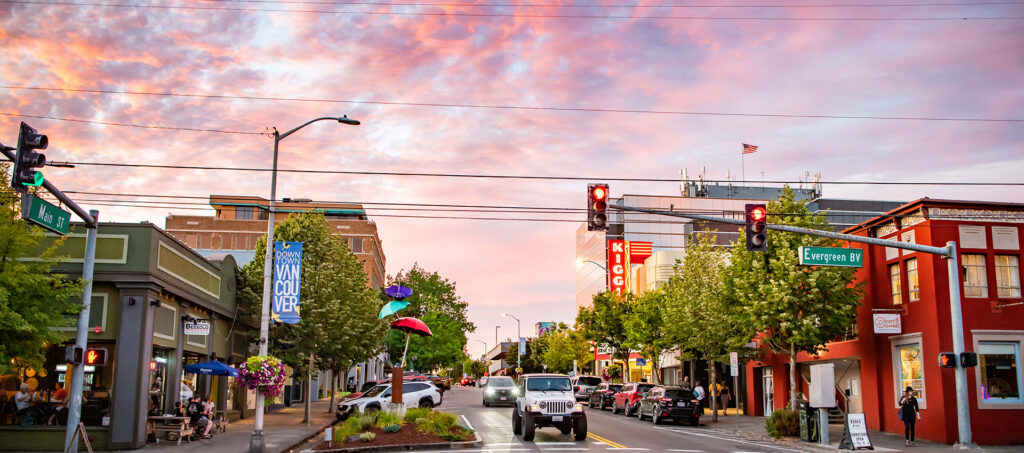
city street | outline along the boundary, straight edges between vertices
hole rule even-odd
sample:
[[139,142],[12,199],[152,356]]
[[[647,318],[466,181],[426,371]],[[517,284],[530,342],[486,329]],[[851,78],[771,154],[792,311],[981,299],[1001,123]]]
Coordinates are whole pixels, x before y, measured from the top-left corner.
[[779,446],[769,443],[738,438],[703,427],[694,427],[664,424],[656,427],[649,421],[640,421],[633,417],[613,415],[609,411],[587,410],[588,424],[588,439],[584,442],[573,442],[570,436],[561,435],[556,428],[539,428],[534,442],[523,442],[521,437],[512,435],[510,407],[496,407],[486,408],[481,405],[482,389],[469,387],[455,387],[446,393],[443,403],[439,409],[457,414],[464,418],[485,442],[481,450],[468,451],[586,451],[598,452],[626,450],[633,451],[685,452],[691,453],[708,452],[783,452],[802,451],[793,448],[789,445]]

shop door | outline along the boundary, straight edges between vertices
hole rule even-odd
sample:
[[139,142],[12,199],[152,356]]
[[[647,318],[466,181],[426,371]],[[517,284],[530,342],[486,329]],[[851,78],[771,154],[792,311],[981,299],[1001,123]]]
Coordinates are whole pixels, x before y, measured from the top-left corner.
[[770,416],[772,411],[774,410],[774,405],[773,396],[774,394],[772,369],[768,367],[763,368],[762,385],[763,391],[762,398],[762,402],[764,410],[764,416]]

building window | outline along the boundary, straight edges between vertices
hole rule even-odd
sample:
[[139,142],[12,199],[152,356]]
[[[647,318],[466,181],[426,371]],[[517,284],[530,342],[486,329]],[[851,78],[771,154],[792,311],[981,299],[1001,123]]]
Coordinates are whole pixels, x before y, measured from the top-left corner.
[[1024,402],[1021,396],[1021,376],[1018,365],[1019,361],[1019,342],[980,342],[978,346],[978,362],[982,400],[986,403],[1020,403]]
[[351,249],[353,253],[363,253],[363,238],[353,237],[351,240]]
[[898,305],[902,304],[901,283],[899,264],[897,263],[889,266],[890,272],[891,296],[893,305]]
[[988,296],[987,289],[987,282],[985,264],[985,255],[981,254],[962,254],[964,270],[964,296],[970,298],[984,298]]
[[923,369],[923,364],[921,354],[921,343],[910,343],[896,346],[897,356],[897,386],[895,389],[896,402],[905,388],[909,386],[915,390],[915,394],[922,406],[925,401],[925,393]]
[[920,300],[919,289],[919,281],[917,259],[906,260],[909,290],[908,291],[909,301],[916,301]]
[[235,207],[235,220],[253,220],[254,208],[250,206],[248,207]]
[[1007,255],[995,255],[996,280],[998,297],[1003,298],[1015,298],[1021,296],[1020,285],[1019,260],[1017,256]]

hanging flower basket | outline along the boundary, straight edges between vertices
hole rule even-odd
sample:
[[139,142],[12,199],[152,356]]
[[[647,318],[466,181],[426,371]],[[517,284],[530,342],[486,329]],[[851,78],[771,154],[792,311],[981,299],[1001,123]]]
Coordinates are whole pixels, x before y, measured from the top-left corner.
[[243,387],[254,390],[265,397],[265,403],[269,404],[271,400],[281,395],[286,377],[284,364],[277,358],[270,356],[255,356],[249,358],[246,363],[239,367],[239,376],[238,381]]

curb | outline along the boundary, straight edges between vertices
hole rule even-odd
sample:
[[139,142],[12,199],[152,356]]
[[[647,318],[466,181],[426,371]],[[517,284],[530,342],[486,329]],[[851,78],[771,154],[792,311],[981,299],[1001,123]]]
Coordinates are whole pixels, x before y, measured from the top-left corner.
[[315,431],[308,436],[292,444],[281,450],[281,452],[287,452],[295,450],[300,446],[308,442],[314,438],[323,434],[323,430],[329,427],[333,426],[340,421],[336,419],[325,425],[321,426],[319,430]]
[[[324,450],[315,450],[316,453],[333,453],[356,452],[374,452],[397,451],[409,451],[435,449],[463,449],[481,447],[485,443],[478,436],[477,440],[471,441],[429,443],[425,444],[406,444],[343,448]],[[305,450],[302,452],[314,452],[314,450]]]

